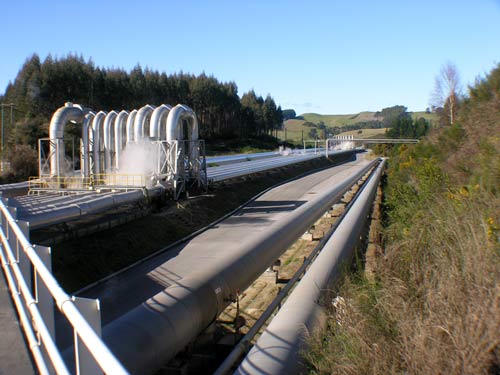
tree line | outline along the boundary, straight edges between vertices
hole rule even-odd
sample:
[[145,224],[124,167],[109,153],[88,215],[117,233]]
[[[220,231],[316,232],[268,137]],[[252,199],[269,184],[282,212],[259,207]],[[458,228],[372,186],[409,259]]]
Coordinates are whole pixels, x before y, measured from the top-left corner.
[[12,144],[23,143],[35,146],[37,138],[48,135],[48,124],[54,111],[68,101],[81,104],[95,110],[106,110],[137,109],[146,104],[158,105],[164,103],[174,105],[180,103],[189,105],[196,112],[200,125],[200,137],[207,139],[234,138],[244,138],[270,134],[283,124],[283,112],[270,95],[264,98],[258,95],[252,90],[239,97],[236,82],[221,82],[214,77],[203,74],[197,75],[182,73],[168,74],[137,65],[129,72],[119,68],[103,68],[95,66],[92,60],[85,61],[82,56],[70,55],[59,59],[48,56],[43,61],[35,54],[26,60],[14,81],[9,83],[4,96],[0,98],[0,102],[13,103],[15,107],[17,133],[9,135]]

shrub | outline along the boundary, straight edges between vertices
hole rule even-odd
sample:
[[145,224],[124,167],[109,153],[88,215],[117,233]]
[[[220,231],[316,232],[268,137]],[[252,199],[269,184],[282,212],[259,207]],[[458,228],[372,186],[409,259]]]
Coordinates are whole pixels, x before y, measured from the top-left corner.
[[28,177],[38,175],[38,155],[36,151],[29,146],[25,145],[17,145],[15,150],[12,153],[10,159],[10,166],[11,172],[15,177],[17,181],[23,180],[27,180]]

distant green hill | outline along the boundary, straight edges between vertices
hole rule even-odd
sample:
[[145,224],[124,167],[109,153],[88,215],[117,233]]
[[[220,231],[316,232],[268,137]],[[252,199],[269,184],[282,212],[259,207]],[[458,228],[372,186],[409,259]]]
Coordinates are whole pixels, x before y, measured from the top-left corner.
[[356,123],[370,121],[381,120],[381,118],[376,117],[374,112],[361,112],[357,114],[333,115],[324,115],[313,113],[306,113],[299,116],[304,118],[304,120],[318,124],[321,120],[328,127],[332,128],[337,127],[354,124]]
[[[312,123],[317,125],[323,122],[327,128],[332,129],[346,126],[372,121],[383,121],[382,117],[376,115],[376,112],[365,111],[357,114],[329,115],[325,115],[314,113],[305,113],[300,115],[295,119],[286,120],[283,127],[287,129],[278,132],[278,137],[284,141],[286,132],[286,140],[293,142],[300,142],[304,139],[310,139],[309,134],[311,127],[304,125],[307,122]],[[417,112],[410,112],[413,118],[418,118],[422,117],[434,124],[437,124],[438,118],[436,114],[423,111]],[[384,133],[386,129],[381,129],[378,133]],[[367,134],[371,134],[375,132],[364,132]]]

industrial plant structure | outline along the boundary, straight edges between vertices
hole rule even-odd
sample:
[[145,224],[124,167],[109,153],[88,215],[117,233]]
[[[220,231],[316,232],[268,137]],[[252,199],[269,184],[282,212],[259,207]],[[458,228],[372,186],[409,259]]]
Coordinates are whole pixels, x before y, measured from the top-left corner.
[[[195,184],[199,187],[206,187],[207,181],[204,142],[198,138],[198,123],[196,115],[188,106],[179,104],[174,107],[164,104],[157,107],[146,105],[137,110],[127,111],[94,111],[77,104],[67,103],[53,114],[49,129],[49,138],[39,140],[39,177],[31,183],[40,190],[69,188],[74,190],[83,189],[89,190],[110,188],[117,189],[129,189],[135,187],[145,187],[149,189],[159,187],[171,191],[176,199],[190,185]],[[79,160],[80,170],[75,170],[75,162],[69,162],[66,152],[64,131],[67,122],[82,123],[82,129]]]

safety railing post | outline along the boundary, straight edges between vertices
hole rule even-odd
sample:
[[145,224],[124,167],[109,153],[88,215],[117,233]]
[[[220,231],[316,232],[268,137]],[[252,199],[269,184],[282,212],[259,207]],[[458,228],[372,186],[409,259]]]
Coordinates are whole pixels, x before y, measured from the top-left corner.
[[[55,338],[54,303],[50,292],[41,279],[36,269],[35,270],[34,286],[35,288],[34,293],[40,313],[43,318],[52,337]],[[32,245],[35,251],[42,261],[47,269],[52,273],[51,256],[51,248],[39,245]]]
[[[75,330],[74,335],[74,339],[75,357],[77,373],[79,375],[89,375],[102,374],[100,367],[96,362],[93,356],[78,336]],[[97,334],[101,338],[101,317],[99,299],[90,299],[72,296],[72,300],[82,315]]]
[[[20,242],[16,236],[11,236],[11,239],[9,239],[10,244],[12,249],[16,249],[18,259],[21,272],[25,280],[28,280],[28,286],[32,287],[31,282],[31,278],[32,270],[31,263],[25,253]],[[25,238],[29,241],[29,222],[25,221],[16,220],[16,223],[21,230]]]

